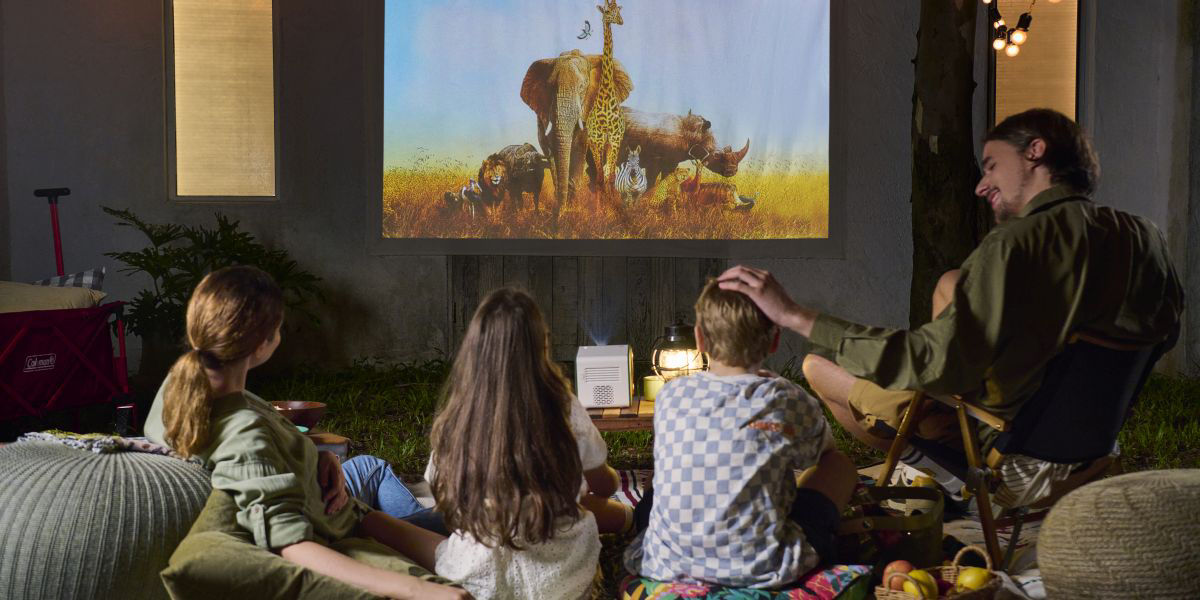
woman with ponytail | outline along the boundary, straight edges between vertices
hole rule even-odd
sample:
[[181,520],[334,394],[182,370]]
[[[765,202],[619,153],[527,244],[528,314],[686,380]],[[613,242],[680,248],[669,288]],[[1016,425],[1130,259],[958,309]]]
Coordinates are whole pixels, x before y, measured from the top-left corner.
[[232,267],[215,271],[204,278],[193,293],[187,308],[187,339],[192,348],[176,361],[158,394],[147,423],[147,437],[155,438],[151,425],[161,413],[162,439],[183,456],[198,458],[212,473],[213,488],[228,492],[236,502],[238,524],[253,534],[254,542],[302,566],[381,596],[400,598],[470,598],[465,591],[367,565],[331,549],[324,544],[353,534],[371,536],[432,571],[434,549],[445,538],[370,508],[353,499],[327,503],[318,480],[318,453],[314,444],[264,400],[244,389],[248,370],[266,362],[279,345],[284,301],[280,290],[267,274],[254,267]]

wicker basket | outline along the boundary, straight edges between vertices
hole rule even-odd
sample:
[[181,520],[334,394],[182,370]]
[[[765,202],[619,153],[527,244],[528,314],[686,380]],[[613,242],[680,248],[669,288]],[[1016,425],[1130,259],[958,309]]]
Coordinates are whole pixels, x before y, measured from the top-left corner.
[[[931,567],[925,570],[937,578],[949,583],[953,586],[956,582],[958,574],[963,567],[959,567],[959,562],[967,551],[972,551],[984,557],[987,570],[991,573],[992,577],[984,587],[964,593],[957,594],[952,591],[947,595],[938,598],[958,600],[991,600],[1001,585],[1001,580],[996,575],[990,558],[987,553],[977,546],[969,545],[959,550],[950,566]],[[875,596],[877,600],[934,600],[927,598],[923,598],[903,591],[889,589],[887,580],[875,588]],[[900,573],[893,573],[888,578],[902,577],[916,584],[916,581],[906,574]]]

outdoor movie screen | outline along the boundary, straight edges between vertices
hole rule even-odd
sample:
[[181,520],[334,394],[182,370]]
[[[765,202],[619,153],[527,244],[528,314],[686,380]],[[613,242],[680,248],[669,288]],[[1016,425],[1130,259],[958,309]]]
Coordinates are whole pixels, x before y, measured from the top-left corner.
[[597,240],[602,239],[694,240],[828,239],[829,233],[830,0],[583,0],[386,0],[384,34],[382,233],[385,238]]

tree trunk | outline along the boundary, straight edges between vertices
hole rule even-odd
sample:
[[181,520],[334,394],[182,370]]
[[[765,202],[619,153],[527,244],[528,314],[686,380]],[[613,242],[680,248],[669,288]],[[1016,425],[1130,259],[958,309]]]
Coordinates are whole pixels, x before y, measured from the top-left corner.
[[992,219],[989,207],[973,195],[980,176],[973,149],[972,108],[976,7],[975,0],[922,0],[915,67],[912,128],[912,198],[913,270],[910,297],[910,325],[916,327],[930,321],[932,294],[939,277],[947,270],[958,268],[988,230]]

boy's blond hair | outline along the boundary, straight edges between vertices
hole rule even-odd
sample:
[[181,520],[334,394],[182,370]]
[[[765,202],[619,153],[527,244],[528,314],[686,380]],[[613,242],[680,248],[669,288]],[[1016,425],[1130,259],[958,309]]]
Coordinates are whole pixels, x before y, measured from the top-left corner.
[[704,340],[707,351],[711,358],[731,366],[748,367],[760,364],[770,352],[774,339],[775,325],[749,297],[739,292],[721,289],[715,279],[709,279],[695,304],[697,323]]

